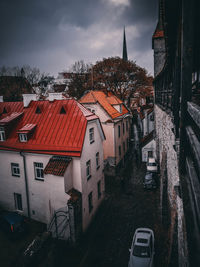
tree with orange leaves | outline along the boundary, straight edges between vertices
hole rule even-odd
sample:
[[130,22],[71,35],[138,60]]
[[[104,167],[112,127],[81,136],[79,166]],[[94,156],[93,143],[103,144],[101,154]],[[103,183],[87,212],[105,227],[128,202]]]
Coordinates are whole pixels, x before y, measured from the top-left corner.
[[[95,65],[87,69],[87,79],[84,79],[84,84],[80,87],[82,88],[81,92],[89,90],[101,90],[106,92],[111,91],[115,93],[122,101],[127,101],[128,105],[130,104],[130,98],[133,97],[135,91],[142,90],[148,86],[152,86],[152,82],[153,78],[147,74],[147,71],[143,68],[139,67],[136,63],[130,60],[126,61],[118,57],[111,57],[109,58],[105,58],[101,61],[97,61]],[[79,90],[76,87],[77,79],[72,79],[69,88]],[[70,93],[74,93],[74,91]]]

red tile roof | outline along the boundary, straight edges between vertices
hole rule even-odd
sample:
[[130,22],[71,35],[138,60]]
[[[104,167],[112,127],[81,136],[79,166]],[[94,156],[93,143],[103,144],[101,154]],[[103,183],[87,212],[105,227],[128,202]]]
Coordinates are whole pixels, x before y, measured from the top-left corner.
[[44,170],[44,174],[50,174],[58,176],[64,176],[64,174],[68,166],[72,159],[73,158],[67,157],[53,156],[49,161]]
[[[109,91],[108,97],[104,92],[100,91],[91,91],[89,92],[81,98],[80,103],[85,104],[99,103],[102,107],[108,114],[112,119],[114,119],[129,113],[129,112],[123,103],[120,99],[110,92]],[[115,109],[114,105],[122,105],[122,113]]]
[[12,122],[18,118],[23,115],[23,112],[14,112],[9,115],[5,117],[0,120],[0,125],[4,125],[8,124]]
[[7,116],[13,112],[22,112],[23,110],[23,102],[0,102],[0,119],[1,119]]
[[[7,139],[0,143],[0,150],[12,150],[21,151],[21,150],[30,152],[43,153],[55,155],[76,156],[80,156],[82,150],[85,134],[87,123],[87,121],[98,119],[97,116],[89,111],[80,104],[74,100],[70,99],[66,100],[56,100],[51,102],[47,101],[32,101],[29,106],[23,109],[24,115],[20,118],[19,122],[11,127],[9,135]],[[17,132],[28,124],[36,124],[37,126],[32,136],[28,141],[23,143],[19,141]],[[36,113],[37,106],[42,106],[42,113]],[[66,114],[59,114],[62,107],[66,110]],[[4,101],[0,105],[0,109],[5,105]],[[5,117],[10,115],[10,113],[2,115]]]
[[153,35],[154,40],[156,38],[163,38],[164,36],[164,31],[162,30],[156,30]]
[[26,124],[26,125],[22,127],[22,128],[18,130],[18,133],[28,133],[33,131],[37,125],[35,124]]

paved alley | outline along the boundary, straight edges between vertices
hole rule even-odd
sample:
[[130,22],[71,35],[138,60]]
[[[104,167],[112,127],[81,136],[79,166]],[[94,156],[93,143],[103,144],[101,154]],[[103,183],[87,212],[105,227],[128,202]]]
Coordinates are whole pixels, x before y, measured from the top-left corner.
[[[59,266],[70,262],[71,266],[90,267],[101,267],[110,266],[119,267],[128,266],[129,254],[129,248],[136,228],[141,227],[148,227],[154,230],[155,236],[155,266],[167,266],[166,259],[167,252],[166,249],[166,238],[159,219],[159,188],[155,191],[144,191],[142,181],[145,174],[145,164],[138,166],[137,168],[135,162],[130,162],[125,172],[124,183],[119,179],[110,185],[110,193],[106,195],[106,199],[101,208],[86,237],[80,245],[77,252],[72,251],[68,254],[62,246],[57,248],[55,264],[60,264]],[[69,258],[68,256],[74,256]]]

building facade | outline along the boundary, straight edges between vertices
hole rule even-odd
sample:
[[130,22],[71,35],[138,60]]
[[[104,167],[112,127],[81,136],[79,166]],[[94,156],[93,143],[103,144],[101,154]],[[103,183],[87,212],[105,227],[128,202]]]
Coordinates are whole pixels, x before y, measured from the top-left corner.
[[[73,240],[79,234],[87,229],[104,196],[103,151],[103,142],[105,138],[100,122],[97,116],[85,109],[82,105],[71,99],[65,100],[61,100],[31,101],[30,94],[27,101],[14,103],[10,102],[0,102],[0,109],[1,113],[0,122],[0,162],[2,170],[1,174],[0,199],[0,206],[5,209],[12,210],[16,210],[20,213],[33,219],[50,225],[54,221],[57,211],[63,210],[66,214],[66,220],[69,219],[70,223],[68,231],[74,232]],[[65,239],[71,233],[66,233]]]
[[85,95],[81,98],[80,102],[83,106],[95,113],[99,118],[101,122],[106,138],[106,139],[103,145],[104,156],[104,160],[105,164],[108,164],[114,168],[121,163],[123,163],[124,158],[126,155],[129,148],[130,131],[131,121],[131,117],[127,109],[121,100],[111,93],[108,93],[108,95],[101,91],[90,91]]

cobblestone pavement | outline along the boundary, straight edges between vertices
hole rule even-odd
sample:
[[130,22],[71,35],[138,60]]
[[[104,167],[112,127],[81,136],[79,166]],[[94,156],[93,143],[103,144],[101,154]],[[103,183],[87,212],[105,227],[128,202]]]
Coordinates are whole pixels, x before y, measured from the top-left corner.
[[120,176],[116,177],[114,182],[111,182],[109,186],[110,192],[107,196],[97,216],[85,238],[76,251],[70,251],[67,256],[66,252],[67,250],[62,247],[56,246],[57,251],[54,256],[55,262],[55,266],[63,266],[96,267],[104,267],[108,266],[115,267],[119,267],[128,266],[129,254],[129,248],[136,228],[141,227],[148,227],[154,230],[155,236],[155,267],[161,267],[168,266],[166,262],[167,249],[166,242],[166,234],[162,227],[159,218],[159,188],[155,191],[144,191],[142,184],[142,181],[145,174],[145,164],[141,165],[137,168],[135,162],[131,161],[123,174],[124,181]]

